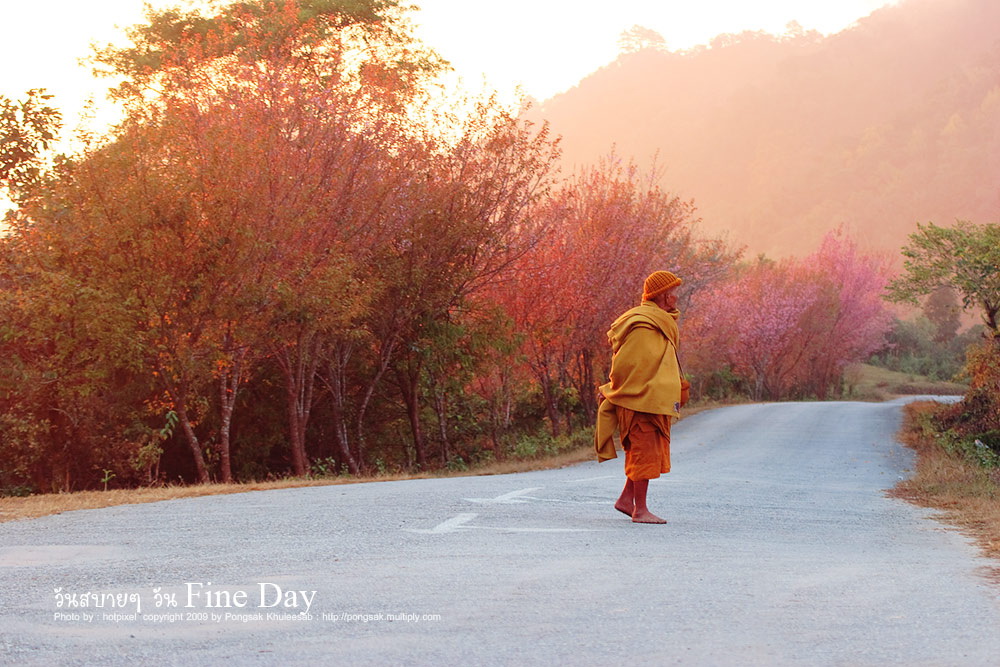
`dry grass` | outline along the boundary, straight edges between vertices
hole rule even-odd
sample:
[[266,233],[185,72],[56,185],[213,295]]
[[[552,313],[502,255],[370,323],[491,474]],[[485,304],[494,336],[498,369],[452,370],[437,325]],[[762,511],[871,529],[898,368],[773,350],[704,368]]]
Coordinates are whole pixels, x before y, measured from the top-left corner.
[[916,471],[913,477],[897,485],[891,494],[924,507],[942,510],[941,520],[957,526],[970,535],[989,557],[1000,558],[1000,471],[990,471],[947,452],[935,443],[930,436],[922,432],[918,422],[919,416],[933,411],[938,404],[927,402],[917,402],[906,406],[903,426],[899,436],[901,441],[914,449],[917,455]]
[[100,491],[85,491],[66,493],[42,494],[23,497],[0,497],[0,522],[21,519],[28,519],[75,510],[104,508],[111,506],[152,502],[174,499],[260,490],[324,485],[337,482],[331,480],[283,480],[272,482],[237,484],[213,484],[194,486],[172,486]]
[[240,484],[215,484],[184,486],[175,486],[33,495],[25,497],[0,497],[0,522],[41,517],[74,510],[95,509],[120,505],[154,502],[173,499],[277,489],[374,482],[437,477],[448,477],[503,474],[564,467],[593,459],[593,450],[589,446],[551,456],[528,460],[513,460],[494,462],[476,469],[462,472],[443,472],[388,475],[372,477],[344,477],[305,479],[299,478]]
[[851,383],[851,394],[855,399],[882,401],[898,396],[922,394],[945,395],[963,395],[969,387],[957,383],[931,380],[924,376],[899,372],[867,364],[860,364],[853,367],[849,372]]

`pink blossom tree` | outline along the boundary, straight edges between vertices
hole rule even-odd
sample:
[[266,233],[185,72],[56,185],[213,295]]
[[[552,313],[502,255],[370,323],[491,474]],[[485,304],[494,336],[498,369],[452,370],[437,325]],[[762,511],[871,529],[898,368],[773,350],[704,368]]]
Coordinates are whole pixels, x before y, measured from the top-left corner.
[[885,304],[883,296],[890,277],[886,259],[876,255],[866,255],[859,251],[856,243],[838,231],[827,234],[816,252],[803,262],[813,274],[813,280],[819,289],[816,302],[801,324],[811,344],[804,360],[802,383],[805,390],[821,399],[826,398],[830,390],[839,388],[845,367],[849,364],[864,361],[882,345],[891,326],[892,316]]
[[846,365],[864,360],[882,344],[892,319],[881,298],[889,275],[883,258],[862,254],[855,243],[836,231],[828,235],[814,254],[802,260],[770,261],[762,258],[738,272],[730,282],[696,296],[685,331],[689,370],[701,376],[722,370],[726,365],[747,383],[753,399],[780,399],[795,395],[811,395],[822,399],[838,388]]
[[802,334],[800,323],[803,316],[815,299],[818,291],[801,267],[790,261],[776,263],[761,259],[746,269],[727,285],[706,294],[695,307],[703,309],[697,322],[698,328],[689,331],[686,338],[698,348],[700,338],[711,341],[711,348],[719,358],[727,360],[734,370],[747,380],[753,399],[776,399],[785,395],[793,383],[797,364],[801,361],[802,347],[795,344]]

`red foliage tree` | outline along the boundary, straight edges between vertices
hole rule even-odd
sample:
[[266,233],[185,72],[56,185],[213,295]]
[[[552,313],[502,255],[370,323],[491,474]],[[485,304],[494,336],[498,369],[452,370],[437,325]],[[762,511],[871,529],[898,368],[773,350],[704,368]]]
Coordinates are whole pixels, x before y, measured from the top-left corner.
[[521,263],[511,281],[499,296],[523,337],[523,352],[544,403],[547,420],[554,435],[573,429],[572,414],[577,407],[588,424],[596,413],[596,387],[607,371],[608,357],[606,330],[616,316],[639,301],[643,279],[654,270],[668,268],[686,277],[686,295],[718,278],[735,255],[719,241],[702,241],[695,236],[694,206],[656,187],[656,175],[642,174],[635,164],[625,163],[612,155],[596,166],[574,174],[535,214],[550,221],[548,233],[537,249]]
[[[231,479],[229,429],[239,386],[256,361],[269,354],[277,363],[285,382],[291,465],[297,476],[310,472],[304,436],[315,397],[316,375],[332,330],[343,329],[359,316],[365,292],[359,286],[368,244],[379,235],[379,213],[399,171],[388,164],[387,155],[398,150],[406,105],[422,79],[437,67],[432,58],[413,46],[405,31],[395,31],[394,2],[330,3],[264,0],[221,8],[216,15],[150,11],[148,24],[132,30],[135,47],[107,50],[99,58],[127,79],[118,89],[129,110],[129,123],[147,136],[157,132],[160,166],[184,182],[192,211],[180,211],[179,218],[195,219],[201,245],[188,247],[188,257],[216,254],[220,261],[198,270],[212,291],[196,339],[215,351],[221,415],[218,448],[222,481]],[[200,481],[208,479],[185,396],[196,390],[187,379],[167,386],[191,445]],[[145,162],[132,171],[145,178]],[[185,263],[174,258],[175,270]]]

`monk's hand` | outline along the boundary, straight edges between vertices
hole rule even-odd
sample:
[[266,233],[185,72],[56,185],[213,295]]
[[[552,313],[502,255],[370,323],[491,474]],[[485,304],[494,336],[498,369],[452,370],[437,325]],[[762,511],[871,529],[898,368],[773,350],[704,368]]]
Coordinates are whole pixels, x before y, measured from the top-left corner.
[[689,402],[690,398],[690,389],[691,385],[690,382],[682,378],[681,381],[681,391],[680,406],[683,407]]

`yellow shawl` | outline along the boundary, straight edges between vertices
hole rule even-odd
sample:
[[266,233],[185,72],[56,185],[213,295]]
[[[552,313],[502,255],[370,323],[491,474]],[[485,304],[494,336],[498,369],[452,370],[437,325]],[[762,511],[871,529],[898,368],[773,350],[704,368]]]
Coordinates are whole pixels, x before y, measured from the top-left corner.
[[678,311],[665,311],[649,301],[643,301],[641,305],[626,312],[613,323],[607,334],[613,353],[609,383],[598,388],[605,399],[599,408],[595,437],[595,447],[599,461],[616,457],[613,437],[618,424],[615,406],[621,406],[635,411],[679,417],[681,394],[680,370],[676,350],[679,340]]

